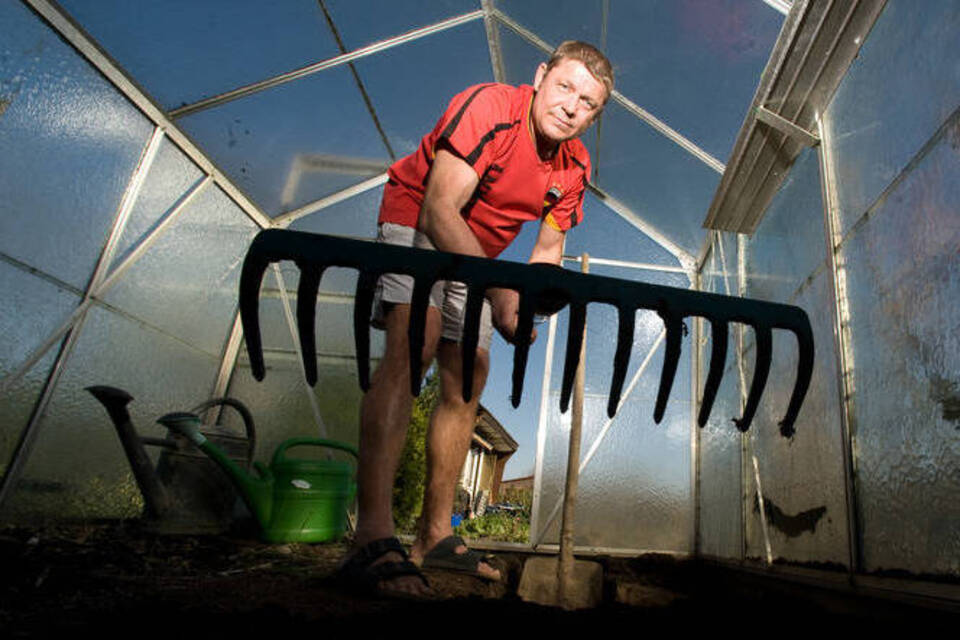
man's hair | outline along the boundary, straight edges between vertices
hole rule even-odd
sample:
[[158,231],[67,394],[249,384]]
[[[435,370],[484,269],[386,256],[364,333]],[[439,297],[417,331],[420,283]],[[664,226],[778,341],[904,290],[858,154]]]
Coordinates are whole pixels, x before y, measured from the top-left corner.
[[553,52],[546,68],[547,73],[565,58],[573,59],[581,62],[594,77],[603,84],[606,90],[605,102],[611,95],[614,88],[614,75],[612,65],[603,53],[590,44],[580,41],[569,40],[561,43]]

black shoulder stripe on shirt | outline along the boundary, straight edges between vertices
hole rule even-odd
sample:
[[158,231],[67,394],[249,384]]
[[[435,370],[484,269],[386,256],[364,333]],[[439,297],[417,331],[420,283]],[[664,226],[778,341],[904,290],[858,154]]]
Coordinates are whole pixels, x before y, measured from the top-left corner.
[[448,138],[453,134],[466,110],[473,100],[481,91],[495,85],[491,84],[486,84],[479,87],[470,95],[441,134],[441,138]]
[[479,158],[485,146],[495,137],[498,132],[510,129],[520,124],[520,119],[512,122],[500,123],[496,125],[482,137],[474,149],[465,159],[468,164],[473,166]]
[[571,159],[579,168],[585,172],[586,168],[585,164],[581,163],[576,157],[572,156],[570,156]]

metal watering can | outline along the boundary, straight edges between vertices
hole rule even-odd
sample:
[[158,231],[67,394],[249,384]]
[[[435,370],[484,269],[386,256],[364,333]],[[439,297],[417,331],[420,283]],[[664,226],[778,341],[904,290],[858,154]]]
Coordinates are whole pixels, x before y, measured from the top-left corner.
[[[222,473],[216,464],[194,446],[190,440],[176,433],[169,434],[167,438],[140,437],[133,425],[127,406],[134,398],[124,390],[107,386],[92,386],[87,389],[106,409],[115,427],[145,503],[144,521],[148,527],[162,533],[222,533],[229,529],[238,515],[244,516],[233,483]],[[191,411],[198,412],[220,406],[228,406],[238,411],[243,420],[246,434],[239,434],[218,425],[206,427],[205,437],[216,444],[238,467],[249,468],[255,448],[255,427],[250,412],[240,401],[230,398],[214,398],[194,407]],[[155,469],[144,445],[158,446],[162,449]]]
[[259,462],[253,462],[259,477],[255,477],[237,465],[200,430],[200,419],[193,413],[177,412],[162,416],[157,422],[189,439],[223,469],[232,481],[261,528],[261,537],[268,542],[321,542],[340,538],[346,530],[346,513],[355,495],[354,465],[346,461],[330,460],[292,459],[285,456],[290,447],[306,445],[342,450],[358,457],[358,450],[351,445],[327,439],[301,437],[286,440],[276,449],[269,468]]

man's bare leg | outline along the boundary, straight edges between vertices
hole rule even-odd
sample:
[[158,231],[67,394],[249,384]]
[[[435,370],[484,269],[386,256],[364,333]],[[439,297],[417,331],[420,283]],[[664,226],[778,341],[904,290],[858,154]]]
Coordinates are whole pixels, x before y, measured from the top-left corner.
[[[386,344],[384,356],[371,379],[371,385],[361,404],[358,474],[358,518],[352,552],[372,541],[393,536],[392,490],[411,415],[413,399],[410,392],[409,353],[407,330],[411,305],[398,304],[393,306],[386,316]],[[429,306],[426,319],[423,373],[427,369],[434,356],[440,333],[441,319],[439,310]],[[389,581],[389,590],[421,594],[428,591],[416,576],[401,576]],[[401,555],[390,552],[373,563],[402,561]]]
[[[489,353],[478,348],[474,373],[474,386],[471,402],[465,403],[462,398],[462,362],[460,344],[442,340],[437,350],[440,379],[440,399],[431,417],[427,440],[427,479],[420,530],[417,539],[411,549],[411,560],[417,564],[421,563],[425,555],[440,541],[452,535],[451,513],[456,487],[473,434],[477,409],[489,367]],[[500,580],[500,572],[485,563],[478,565],[478,572],[493,580]],[[467,551],[466,546],[459,546],[454,552],[463,553]]]

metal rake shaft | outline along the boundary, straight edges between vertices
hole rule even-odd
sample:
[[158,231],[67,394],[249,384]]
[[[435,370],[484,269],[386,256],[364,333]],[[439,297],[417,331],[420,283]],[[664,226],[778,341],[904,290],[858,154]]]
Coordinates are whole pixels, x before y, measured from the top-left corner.
[[240,282],[240,312],[253,375],[259,381],[265,374],[258,314],[260,285],[268,264],[283,260],[294,260],[301,272],[297,298],[298,329],[307,382],[316,384],[315,310],[317,294],[324,269],[333,266],[359,269],[354,308],[354,329],[359,380],[363,391],[369,388],[369,331],[375,285],[380,275],[391,272],[409,275],[414,279],[409,328],[411,392],[418,395],[422,376],[420,357],[424,344],[424,330],[430,289],[437,280],[452,280],[465,283],[468,289],[463,336],[463,398],[468,401],[471,397],[474,364],[484,292],[490,287],[512,288],[521,295],[514,355],[512,406],[520,404],[535,309],[561,301],[570,305],[570,320],[560,400],[561,412],[568,409],[588,303],[609,303],[618,309],[618,335],[607,412],[611,418],[617,410],[633,343],[636,311],[649,310],[658,313],[666,327],[666,350],[654,412],[657,424],[663,419],[680,356],[686,317],[704,317],[713,325],[711,358],[698,419],[700,427],[707,423],[725,367],[729,323],[736,322],[752,326],[756,334],[756,366],[742,417],[733,420],[742,431],[748,430],[758,407],[772,361],[772,329],[792,331],[798,342],[797,376],[780,431],[789,437],[810,383],[813,368],[814,342],[808,317],[802,309],[794,306],[573,272],[543,265],[529,265],[294,231],[270,229],[260,232],[251,244],[244,262]]

